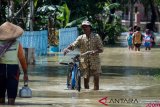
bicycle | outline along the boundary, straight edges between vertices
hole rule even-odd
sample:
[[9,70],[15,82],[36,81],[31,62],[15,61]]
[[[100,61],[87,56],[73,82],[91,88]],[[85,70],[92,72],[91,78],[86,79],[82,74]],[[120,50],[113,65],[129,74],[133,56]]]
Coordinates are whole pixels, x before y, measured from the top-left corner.
[[75,89],[79,91],[80,93],[81,87],[81,72],[79,66],[80,60],[80,56],[84,56],[88,54],[92,53],[92,51],[88,51],[84,53],[80,55],[81,54],[74,55],[76,56],[72,58],[71,57],[72,61],[68,63],[60,62],[61,63],[59,64],[68,65],[67,76],[67,88],[70,89]]
[[79,66],[80,61],[79,60],[80,55],[78,53],[75,57],[71,58],[72,60],[72,61],[68,63],[60,62],[60,64],[67,65],[68,65],[67,74],[67,88],[70,89],[75,89],[79,91],[80,93],[81,87],[81,74]]

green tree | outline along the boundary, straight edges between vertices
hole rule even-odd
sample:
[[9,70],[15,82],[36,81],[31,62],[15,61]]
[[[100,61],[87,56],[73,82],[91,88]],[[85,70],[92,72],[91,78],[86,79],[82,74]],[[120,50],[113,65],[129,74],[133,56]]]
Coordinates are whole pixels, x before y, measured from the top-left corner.
[[[114,9],[118,9],[120,5],[118,3],[114,3],[106,2],[102,12],[96,15],[94,21],[95,19],[95,28],[96,30],[100,35],[103,41],[106,38],[108,38],[108,43],[110,44],[114,44],[115,42],[116,37],[120,35],[120,34],[123,30],[123,28],[121,24],[121,18],[119,16],[115,15],[113,11],[112,10]],[[113,13],[112,15],[111,10]]]
[[[34,30],[40,30],[46,28],[49,21],[49,27],[50,25],[54,28],[68,27],[75,26],[80,27],[80,23],[84,20],[88,20],[92,22],[93,24],[93,29],[94,29],[101,35],[102,41],[107,36],[110,38],[115,38],[118,34],[121,28],[121,19],[117,17],[114,13],[115,9],[119,9],[119,5],[115,3],[114,5],[115,0],[65,0],[66,4],[61,0],[34,0],[34,5],[35,13],[31,20],[34,22]],[[19,8],[16,8],[14,16],[15,18],[21,16],[22,20],[23,20],[25,25],[27,24],[28,15],[29,9],[30,9],[28,0],[24,1],[25,0],[16,0],[18,1],[14,1],[15,5]],[[7,1],[6,3],[5,7],[6,5],[7,7]],[[23,18],[26,17],[26,19]],[[112,30],[112,35],[111,33]]]
[[143,0],[141,1],[144,5],[145,8],[146,6],[146,13],[147,15],[147,11],[151,11],[152,15],[151,13],[151,19],[149,25],[148,23],[146,27],[154,31],[156,31],[155,23],[156,21],[160,21],[159,17],[160,13],[158,8],[158,4],[160,7],[160,1],[158,0]]
[[[96,32],[99,33],[103,41],[105,37],[108,37],[110,42],[109,43],[113,44],[115,41],[116,36],[120,35],[120,33],[122,30],[121,21],[120,17],[116,16],[114,13],[116,9],[119,9],[120,5],[116,3],[111,3],[116,1],[106,0],[76,0],[76,4],[72,3],[72,4],[68,6],[71,7],[73,6],[75,11],[74,10],[73,12],[71,8],[71,17],[72,23],[69,23],[67,27],[70,26],[75,26],[76,23],[78,27],[80,27],[80,23],[84,20],[88,20],[92,22],[93,26],[93,30],[94,28]],[[68,2],[69,4],[69,1]]]

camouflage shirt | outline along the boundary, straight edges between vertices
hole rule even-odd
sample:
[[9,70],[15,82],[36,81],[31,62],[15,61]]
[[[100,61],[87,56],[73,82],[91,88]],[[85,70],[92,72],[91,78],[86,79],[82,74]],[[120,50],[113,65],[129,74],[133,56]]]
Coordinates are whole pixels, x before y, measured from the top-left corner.
[[[91,33],[89,38],[87,38],[86,34],[80,35],[71,45],[72,49],[77,48],[77,46],[80,50],[80,52],[81,54],[86,52],[89,51],[93,51],[99,49],[103,50],[103,45],[101,39],[99,35],[94,33]],[[89,69],[88,70],[93,72],[90,73],[101,73],[101,67],[99,54],[98,53],[94,55],[89,55],[89,54],[84,56],[80,58],[81,69],[85,70]]]

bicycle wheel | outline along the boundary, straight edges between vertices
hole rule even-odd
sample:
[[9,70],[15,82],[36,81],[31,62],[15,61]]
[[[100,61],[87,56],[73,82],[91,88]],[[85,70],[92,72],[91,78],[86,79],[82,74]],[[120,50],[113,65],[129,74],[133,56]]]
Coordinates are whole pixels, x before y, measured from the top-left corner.
[[74,64],[73,67],[71,75],[71,85],[72,89],[76,89],[76,77],[78,68],[77,64]]
[[80,69],[77,70],[76,79],[76,88],[80,93],[81,87],[81,76]]
[[75,89],[76,82],[75,75],[75,69],[73,69],[71,75],[71,88],[74,89]]
[[67,88],[70,89],[71,89],[71,75],[72,69],[71,65],[68,65],[67,74]]

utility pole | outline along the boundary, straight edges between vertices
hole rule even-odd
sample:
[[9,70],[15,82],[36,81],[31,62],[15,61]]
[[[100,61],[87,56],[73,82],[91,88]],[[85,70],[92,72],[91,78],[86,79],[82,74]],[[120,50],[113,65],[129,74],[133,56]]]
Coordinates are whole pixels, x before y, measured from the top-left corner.
[[[33,48],[27,48],[25,49],[26,55],[25,54],[26,58],[28,64],[35,64],[35,55],[34,55],[35,53],[35,49]],[[29,28],[30,32],[33,31],[33,26],[34,22],[33,24],[34,14],[34,5],[33,0],[30,0],[29,3],[30,10],[29,8],[30,11],[29,16],[30,21],[29,19]]]

